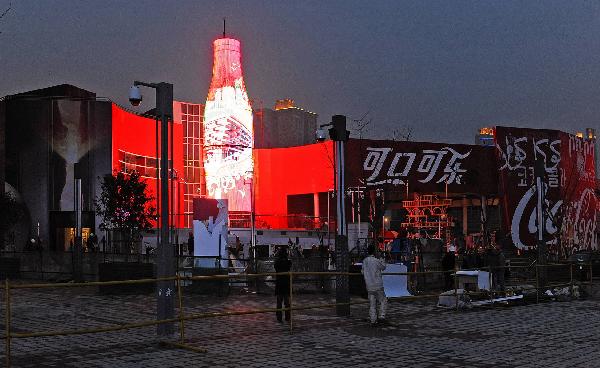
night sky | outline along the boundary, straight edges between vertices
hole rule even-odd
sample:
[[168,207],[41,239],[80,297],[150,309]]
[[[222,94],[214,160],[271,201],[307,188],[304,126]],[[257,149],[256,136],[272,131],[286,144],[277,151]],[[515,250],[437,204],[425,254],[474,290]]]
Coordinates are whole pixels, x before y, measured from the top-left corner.
[[[222,17],[227,17],[227,33],[242,41],[246,86],[256,106],[272,107],[276,98],[293,97],[299,106],[318,113],[320,123],[329,122],[331,114],[344,114],[355,120],[362,117],[371,121],[362,136],[374,138],[391,138],[395,129],[401,134],[412,128],[411,140],[473,143],[478,126],[503,125],[560,129],[571,133],[589,127],[600,129],[600,2],[596,1],[270,1],[35,1],[12,0],[12,8],[0,22],[0,96],[63,83],[71,83],[127,106],[127,92],[133,80],[173,82],[177,100],[205,103],[212,66],[212,41],[222,33]],[[140,110],[153,108],[152,91],[144,91],[148,95]],[[9,0],[0,0],[0,13],[10,5]]]

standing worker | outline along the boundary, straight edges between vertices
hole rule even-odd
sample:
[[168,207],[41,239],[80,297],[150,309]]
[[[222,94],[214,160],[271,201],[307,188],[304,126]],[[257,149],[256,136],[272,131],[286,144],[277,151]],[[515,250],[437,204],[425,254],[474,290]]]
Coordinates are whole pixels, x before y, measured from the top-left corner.
[[444,290],[449,290],[453,288],[453,279],[452,272],[455,268],[456,257],[454,252],[455,248],[454,246],[450,246],[448,251],[444,255],[442,259],[442,266],[444,273]]
[[504,255],[503,251],[500,245],[496,246],[497,262],[498,267],[495,281],[496,281],[496,288],[501,291],[505,291],[505,283],[506,263],[506,259]]
[[[387,301],[383,285],[382,272],[386,267],[385,261],[375,257],[376,248],[374,244],[370,244],[367,251],[369,255],[363,260],[362,267],[362,271],[365,281],[369,302],[369,313],[371,326],[375,326],[379,324],[386,324],[385,316]],[[377,312],[377,305],[379,305],[379,315]]]
[[[291,313],[289,309],[290,305],[290,301],[289,297],[290,291],[290,279],[289,275],[278,275],[276,277],[276,285],[275,290],[277,301],[277,309],[281,309],[283,303],[288,310],[285,311],[285,320],[289,322]],[[282,273],[289,272],[291,268],[291,262],[288,258],[287,247],[281,246],[277,254],[277,257],[274,263],[274,266],[276,273]],[[282,311],[278,310],[276,314],[278,322],[282,323]]]

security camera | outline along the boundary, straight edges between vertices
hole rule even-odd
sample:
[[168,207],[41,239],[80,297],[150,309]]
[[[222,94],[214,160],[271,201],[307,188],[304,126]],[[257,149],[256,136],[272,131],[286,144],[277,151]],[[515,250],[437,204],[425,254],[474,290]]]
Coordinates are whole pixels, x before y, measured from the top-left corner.
[[327,131],[322,129],[320,129],[316,131],[316,140],[319,142],[321,142],[327,139]]
[[139,87],[135,86],[130,87],[129,96],[129,100],[132,106],[139,106],[142,101],[142,96]]

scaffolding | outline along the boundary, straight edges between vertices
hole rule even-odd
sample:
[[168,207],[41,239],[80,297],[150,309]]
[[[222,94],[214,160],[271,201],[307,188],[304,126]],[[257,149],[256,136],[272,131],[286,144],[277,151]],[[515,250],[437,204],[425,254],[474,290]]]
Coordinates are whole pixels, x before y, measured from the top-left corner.
[[415,193],[413,200],[402,201],[402,205],[408,212],[406,219],[407,221],[401,223],[401,227],[408,229],[412,229],[418,232],[425,231],[428,233],[433,232],[436,234],[433,238],[450,238],[451,220],[447,213],[448,208],[452,203],[452,199],[441,199],[435,195],[420,195]]

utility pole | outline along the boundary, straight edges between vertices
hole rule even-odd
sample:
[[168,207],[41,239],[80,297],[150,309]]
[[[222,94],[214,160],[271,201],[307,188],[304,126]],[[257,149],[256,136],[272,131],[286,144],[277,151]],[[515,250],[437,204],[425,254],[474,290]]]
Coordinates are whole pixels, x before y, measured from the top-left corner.
[[[156,103],[157,113],[160,117],[161,123],[161,168],[160,172],[161,180],[161,242],[158,250],[157,269],[157,278],[172,277],[175,275],[173,250],[169,241],[169,187],[168,183],[169,179],[169,142],[168,138],[169,134],[169,118],[173,119],[173,85],[168,83],[161,82],[156,85]],[[174,302],[175,284],[172,279],[171,281],[158,281],[157,319],[170,319],[174,318]],[[157,326],[157,334],[162,336],[166,335],[170,335],[174,333],[174,328],[173,324],[161,324]]]
[[[72,276],[74,282],[83,282],[82,255],[82,214],[82,180],[79,178],[75,178],[75,196],[74,200],[75,210],[75,234],[72,252]],[[35,240],[39,242],[39,237]],[[41,245],[37,244],[38,248]]]
[[534,164],[534,173],[536,185],[537,199],[536,211],[537,223],[537,264],[540,268],[538,273],[539,277],[538,288],[538,295],[545,286],[547,278],[547,268],[545,267],[547,263],[547,247],[545,237],[545,219],[544,215],[545,211],[545,164],[544,160],[538,158]]

